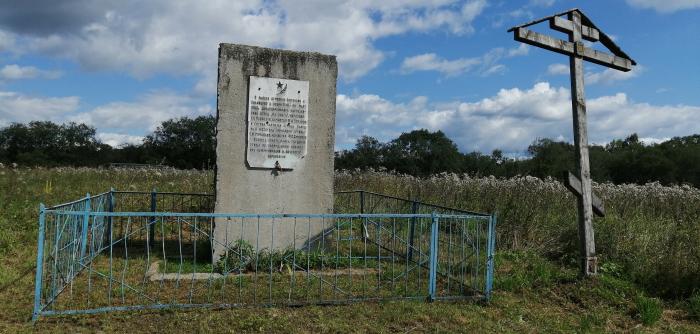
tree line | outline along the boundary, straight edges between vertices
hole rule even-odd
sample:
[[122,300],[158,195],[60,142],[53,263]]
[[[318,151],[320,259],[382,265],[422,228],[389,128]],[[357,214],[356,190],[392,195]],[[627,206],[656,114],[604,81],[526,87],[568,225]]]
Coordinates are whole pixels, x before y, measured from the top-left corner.
[[212,169],[215,161],[215,118],[211,116],[201,116],[196,118],[187,118],[171,119],[164,122],[152,133],[146,136],[140,144],[126,144],[116,148],[101,142],[97,137],[95,128],[84,124],[69,123],[65,124],[57,124],[47,121],[37,121],[26,124],[14,123],[0,130],[0,162],[17,164],[25,166],[88,166],[92,167],[105,166],[111,163],[131,163],[169,166],[182,169]]
[[[383,143],[374,138],[366,136],[360,138],[353,149],[336,152],[336,169],[381,168],[418,176],[424,176],[444,172],[467,173],[473,175],[505,177],[520,175],[529,175],[543,178],[548,176],[559,178],[563,177],[567,171],[575,172],[575,159],[574,146],[570,143],[548,139],[537,139],[527,148],[527,155],[518,158],[506,157],[501,150],[495,150],[489,155],[478,152],[464,153],[459,152],[456,145],[440,131],[417,130],[401,135],[396,139]],[[599,182],[628,183],[642,184],[657,181],[663,184],[690,184],[700,188],[700,134],[675,138],[656,144],[644,144],[635,133],[624,139],[617,139],[605,145],[589,145],[592,179]]]
[[[202,116],[195,118],[168,119],[138,144],[129,144],[114,148],[97,139],[95,127],[75,123],[59,124],[43,121],[25,124],[15,123],[0,129],[0,162],[31,166],[105,166],[112,162],[166,165],[183,169],[211,169],[215,162],[215,116]],[[522,157],[507,157],[499,149],[487,154],[479,152],[461,153],[453,141],[440,131],[433,132],[423,129],[404,133],[391,141],[383,142],[369,136],[359,137],[354,148],[335,152],[335,169],[385,169],[417,176],[426,176],[443,172],[466,173],[473,175],[493,175],[499,177],[522,175],[562,177],[566,171],[574,171],[575,165],[573,144],[549,139],[539,139],[533,142]],[[598,182],[631,183],[644,183],[656,181],[665,184],[690,184],[700,188],[700,134],[675,138],[656,144],[644,144],[635,133],[624,139],[617,139],[605,145],[590,145],[591,177]]]

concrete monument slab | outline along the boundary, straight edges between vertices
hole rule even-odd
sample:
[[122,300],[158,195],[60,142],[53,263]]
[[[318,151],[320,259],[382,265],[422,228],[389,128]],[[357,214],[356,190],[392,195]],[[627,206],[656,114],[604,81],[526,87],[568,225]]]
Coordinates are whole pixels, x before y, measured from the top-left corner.
[[[289,214],[314,214],[333,213],[333,177],[335,110],[337,67],[335,56],[309,52],[299,52],[223,43],[219,47],[217,114],[216,213]],[[214,261],[226,250],[225,245],[231,245],[239,240],[244,240],[258,249],[284,249],[294,245],[298,248],[305,244],[309,235],[316,235],[326,227],[321,219],[293,227],[291,219],[249,219],[216,219],[214,231]]]

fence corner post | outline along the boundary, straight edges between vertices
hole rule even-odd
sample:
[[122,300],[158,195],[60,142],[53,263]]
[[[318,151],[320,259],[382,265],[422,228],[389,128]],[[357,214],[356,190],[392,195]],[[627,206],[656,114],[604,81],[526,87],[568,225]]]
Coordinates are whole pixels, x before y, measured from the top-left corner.
[[439,219],[436,213],[433,211],[432,216],[431,232],[430,247],[429,280],[429,284],[428,289],[429,294],[428,299],[430,301],[436,300],[436,287],[438,260],[438,229]]
[[44,204],[40,202],[39,209],[39,221],[38,234],[37,257],[37,264],[35,278],[35,280],[34,311],[33,309],[32,321],[37,321],[41,312],[41,297],[42,291],[43,269],[43,257],[45,233],[45,211],[46,209]]
[[489,218],[487,248],[487,264],[485,293],[485,299],[490,302],[493,287],[494,273],[495,242],[495,227],[497,218],[497,214],[494,212]]
[[81,235],[81,241],[80,260],[79,258],[80,263],[83,263],[86,254],[89,223],[91,208],[91,198],[89,193],[86,194],[85,203],[83,217],[83,221]]

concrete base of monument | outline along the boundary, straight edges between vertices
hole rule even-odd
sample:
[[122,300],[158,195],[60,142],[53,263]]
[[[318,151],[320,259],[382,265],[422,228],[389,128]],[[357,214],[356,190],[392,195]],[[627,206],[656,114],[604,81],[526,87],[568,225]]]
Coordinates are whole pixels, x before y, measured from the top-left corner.
[[[216,272],[186,272],[182,273],[170,272],[166,272],[159,269],[160,265],[160,261],[154,261],[150,266],[146,275],[148,280],[152,282],[161,281],[187,281],[216,280],[223,279],[227,276],[234,277],[249,277],[257,275],[254,271],[235,271],[231,272],[226,275]],[[303,276],[312,275],[316,277],[325,276],[340,276],[345,277],[370,275],[380,273],[380,270],[376,268],[333,268],[330,263],[328,268],[323,270],[317,269],[306,270],[297,268],[295,271],[288,265],[284,265],[277,268],[272,268],[274,274],[282,276]],[[263,268],[265,272],[269,272],[268,268]]]
[[281,251],[294,249],[301,250],[310,248],[317,249],[324,243],[324,231],[332,230],[335,223],[333,219],[285,218],[246,218],[228,219],[222,218],[215,220],[215,231],[213,243],[214,255],[214,261],[218,260],[225,251],[246,245],[257,252],[264,251]]

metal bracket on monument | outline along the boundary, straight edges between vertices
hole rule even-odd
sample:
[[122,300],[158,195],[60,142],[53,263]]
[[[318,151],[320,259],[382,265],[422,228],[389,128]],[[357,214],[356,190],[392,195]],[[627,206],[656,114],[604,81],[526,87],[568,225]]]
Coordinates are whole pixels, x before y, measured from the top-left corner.
[[[568,175],[565,176],[565,180],[564,184],[573,194],[577,196],[581,196],[581,183],[580,179],[570,172],[567,172]],[[594,214],[600,217],[605,217],[605,212],[604,205],[601,199],[597,197],[593,192],[592,194],[592,205]]]
[[587,270],[587,274],[589,274],[596,275],[598,266],[597,263],[598,262],[597,257],[593,256],[594,257],[587,257],[583,259],[585,262]]

